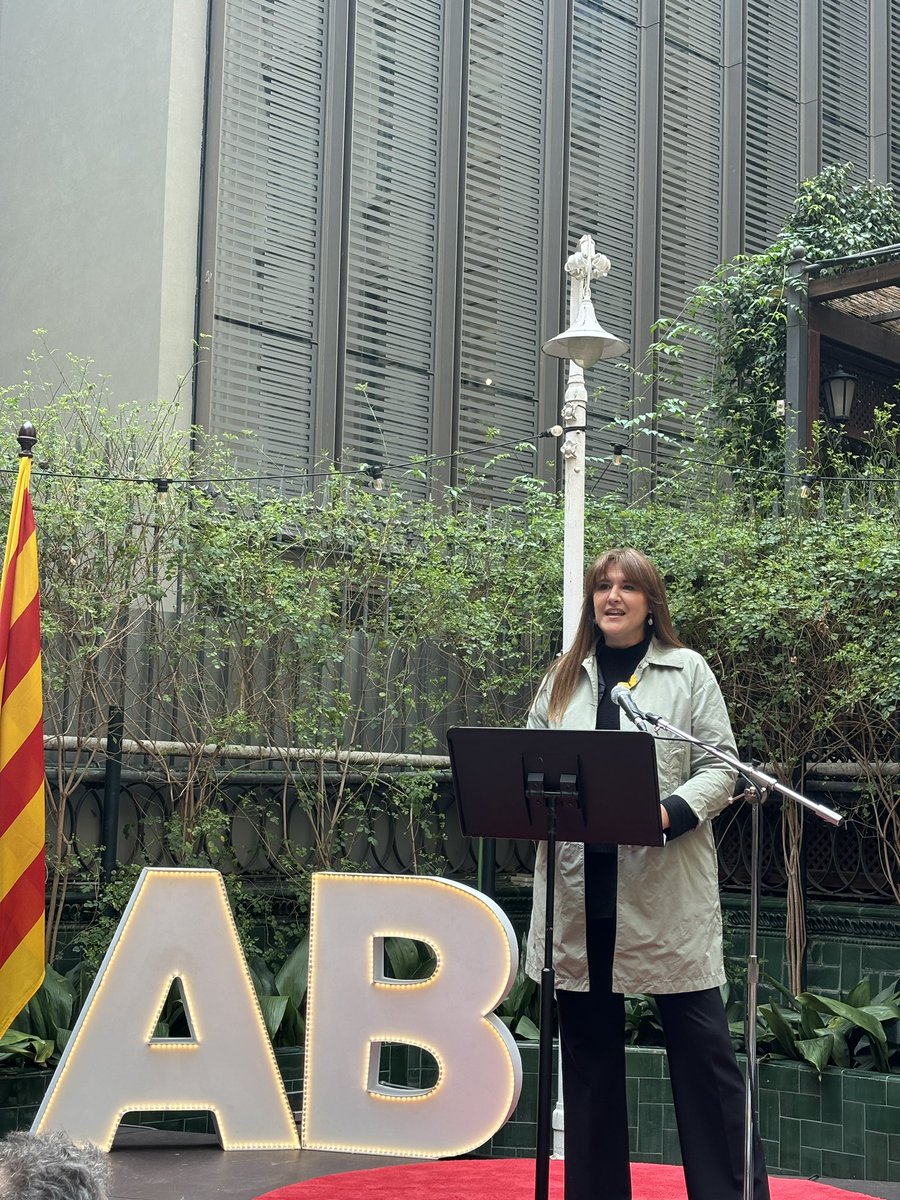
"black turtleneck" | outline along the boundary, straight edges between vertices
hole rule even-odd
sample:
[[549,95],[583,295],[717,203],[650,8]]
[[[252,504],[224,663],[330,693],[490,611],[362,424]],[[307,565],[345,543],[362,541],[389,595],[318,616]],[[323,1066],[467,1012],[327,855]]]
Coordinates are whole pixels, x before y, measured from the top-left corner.
[[613,647],[606,644],[602,637],[598,638],[596,649],[599,688],[596,729],[616,729],[620,728],[619,715],[620,709],[610,699],[612,688],[619,682],[627,683],[637,667],[648,651],[652,638],[649,631],[642,641],[632,646],[621,648]]
[[[650,647],[652,635],[649,631],[642,641],[630,647],[620,648],[608,646],[599,635],[596,648],[598,671],[598,698],[596,729],[620,729],[619,709],[610,698],[612,688],[619,682],[627,683]],[[616,846],[604,844],[587,844],[585,848],[585,880],[586,914],[590,918],[614,917],[616,902],[617,866]],[[670,820],[670,827],[666,832],[667,842],[693,828],[698,824],[697,817],[683,798],[676,794],[661,800]]]

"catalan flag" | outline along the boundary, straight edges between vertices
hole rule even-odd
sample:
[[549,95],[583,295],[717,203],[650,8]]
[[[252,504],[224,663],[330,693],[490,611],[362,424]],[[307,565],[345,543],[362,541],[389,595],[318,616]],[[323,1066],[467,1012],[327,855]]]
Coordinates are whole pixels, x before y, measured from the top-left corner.
[[[39,600],[35,527],[29,492],[31,461],[29,451],[23,450],[11,512],[0,590],[0,1037],[40,986],[44,975],[45,818]],[[33,444],[33,428],[25,426],[21,445]]]

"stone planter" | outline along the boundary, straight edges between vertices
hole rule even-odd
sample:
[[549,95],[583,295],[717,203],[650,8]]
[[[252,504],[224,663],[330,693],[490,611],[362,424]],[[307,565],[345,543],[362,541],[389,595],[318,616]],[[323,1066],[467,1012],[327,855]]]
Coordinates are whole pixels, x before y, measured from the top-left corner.
[[30,1128],[53,1074],[50,1068],[38,1066],[10,1067],[5,1065],[0,1068],[0,1139],[13,1130]]
[[[54,1073],[52,1068],[31,1066],[20,1068],[0,1067],[0,1137],[13,1130],[30,1128]],[[214,1133],[211,1115],[206,1111],[148,1112],[127,1113],[122,1124],[133,1126],[143,1126],[180,1132]],[[289,1047],[275,1049],[275,1058],[282,1076],[292,1111],[299,1117],[302,1090],[303,1048]]]
[[301,1113],[302,1103],[303,1067],[304,1052],[302,1047],[279,1047],[274,1050],[277,1065],[281,1074],[291,1109],[298,1121]]
[[[770,1060],[759,1063],[759,1121],[768,1165],[774,1173],[861,1180],[900,1181],[900,1074],[884,1075],[861,1070],[827,1069],[820,1080],[812,1067],[793,1061]],[[632,1154],[639,1161],[676,1164],[681,1161],[665,1053],[657,1048],[629,1048],[626,1055],[627,1083]],[[523,1088],[520,1102],[510,1121],[480,1151],[493,1156],[533,1156],[536,1138],[538,1044],[520,1043],[523,1065]],[[558,1059],[554,1051],[554,1074]]]
[[[759,1063],[759,1107],[760,1129],[769,1166],[774,1173],[832,1178],[900,1182],[900,1074],[885,1075],[859,1070],[826,1069],[821,1080],[812,1068],[797,1061],[769,1060]],[[632,1154],[639,1161],[678,1164],[680,1156],[665,1053],[656,1048],[630,1048],[626,1055],[627,1083]],[[510,1120],[478,1153],[498,1157],[534,1157],[536,1139],[538,1043],[519,1043],[523,1066],[523,1086],[519,1103]],[[0,1136],[13,1129],[30,1127],[53,1073],[39,1066],[14,1069],[0,1067]],[[414,1048],[396,1047],[386,1072],[393,1083],[425,1087],[432,1080]],[[281,1048],[275,1051],[293,1112],[300,1114],[303,1053],[299,1048]],[[172,1129],[211,1131],[207,1113],[142,1113],[131,1116],[128,1122]],[[555,1104],[557,1053],[554,1049],[552,1095]]]
[[773,1060],[759,1064],[759,1108],[760,1130],[771,1169],[806,1176],[900,1182],[900,1074],[881,1074],[860,1070],[825,1069],[821,1081],[812,1067],[797,1062]]

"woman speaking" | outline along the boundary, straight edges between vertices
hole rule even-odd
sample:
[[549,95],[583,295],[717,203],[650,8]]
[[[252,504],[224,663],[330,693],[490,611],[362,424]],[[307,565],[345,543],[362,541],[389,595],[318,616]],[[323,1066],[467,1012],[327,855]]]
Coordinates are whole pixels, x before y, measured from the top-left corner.
[[[650,993],[656,997],[662,1021],[689,1200],[741,1200],[743,1192],[744,1086],[732,1047],[719,987],[725,980],[716,852],[710,820],[730,802],[735,776],[718,758],[685,742],[659,736],[656,745],[664,847],[609,846],[562,842],[557,846],[553,957],[557,988],[565,1118],[565,1200],[631,1200],[625,1072],[624,993]],[[634,729],[609,695],[617,683],[630,682],[636,703],[703,741],[735,753],[734,739],[719,686],[702,656],[684,647],[673,630],[662,578],[651,560],[635,549],[613,549],[596,560],[587,574],[583,610],[572,646],[549,668],[528,717],[528,728]],[[539,980],[544,957],[546,842],[539,843],[526,970]],[[754,1200],[768,1200],[769,1192],[761,1145],[754,1130]],[[628,794],[605,798],[609,804],[628,804]]]

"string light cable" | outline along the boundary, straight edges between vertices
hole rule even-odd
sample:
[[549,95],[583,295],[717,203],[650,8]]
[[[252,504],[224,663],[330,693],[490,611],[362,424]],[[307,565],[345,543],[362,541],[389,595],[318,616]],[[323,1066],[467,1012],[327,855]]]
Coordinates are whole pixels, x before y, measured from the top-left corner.
[[[362,462],[353,468],[335,468],[313,471],[284,472],[284,463],[279,474],[266,473],[258,475],[230,474],[183,477],[146,476],[49,470],[36,467],[31,478],[62,479],[97,482],[117,482],[151,486],[162,499],[171,487],[185,486],[197,488],[217,484],[284,484],[291,482],[368,476],[376,488],[385,477],[442,462],[461,461],[507,449],[524,448],[530,445],[529,437],[490,442],[485,446],[472,450],[458,449],[449,453],[412,457],[407,464]],[[900,475],[814,475],[807,469],[794,472],[776,471],[768,467],[745,466],[731,467],[714,460],[691,458],[681,470],[685,471],[694,465],[726,470],[735,476],[767,476],[785,481],[796,480],[807,491],[815,484],[839,483],[900,484]],[[594,461],[604,461],[603,475],[611,466],[622,467],[623,457],[632,455],[622,442],[609,443],[610,454]],[[558,438],[571,432],[586,432],[585,425],[563,427],[557,424],[534,435],[533,439]],[[17,467],[0,466],[0,475],[14,475]]]
[[[325,470],[284,473],[268,474],[254,476],[241,474],[188,477],[166,477],[53,471],[39,468],[33,471],[32,478],[63,479],[98,482],[120,482],[153,486],[160,497],[173,486],[186,486],[197,487],[222,483],[256,484],[269,482],[279,484],[301,480],[344,478],[358,478],[361,473],[367,475],[375,484],[389,473],[403,473],[429,464],[476,457],[486,452],[530,446],[528,437],[489,442],[487,446],[472,450],[459,449],[442,455],[415,456],[405,465],[391,463],[379,464],[361,463],[355,468],[334,468]],[[584,426],[564,428],[557,424],[532,436],[536,439],[557,438],[570,431],[585,430]],[[0,467],[0,475],[15,475],[18,467]]]

